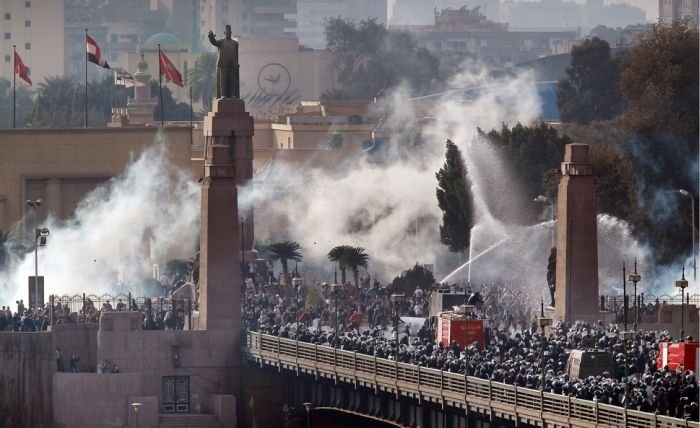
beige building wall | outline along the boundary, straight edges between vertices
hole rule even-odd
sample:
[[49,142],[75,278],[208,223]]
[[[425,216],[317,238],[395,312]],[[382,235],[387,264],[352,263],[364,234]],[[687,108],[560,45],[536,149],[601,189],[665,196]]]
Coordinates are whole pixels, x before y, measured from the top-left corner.
[[[132,157],[154,143],[159,128],[141,127],[137,128],[63,129],[30,129],[0,130],[0,229],[6,230],[21,219],[27,211],[26,200],[41,198],[47,201],[38,209],[39,219],[44,219],[50,210],[63,218],[69,217],[79,200],[99,183],[122,172]],[[184,169],[190,169],[191,148],[189,128],[167,127],[162,130],[168,143],[170,162]]]
[[[13,45],[17,45],[17,51],[25,65],[31,69],[31,78],[35,87],[49,76],[62,76],[64,72],[64,0],[5,0],[0,3],[0,77],[12,81],[13,75]],[[17,85],[24,85],[24,82],[18,79]]]

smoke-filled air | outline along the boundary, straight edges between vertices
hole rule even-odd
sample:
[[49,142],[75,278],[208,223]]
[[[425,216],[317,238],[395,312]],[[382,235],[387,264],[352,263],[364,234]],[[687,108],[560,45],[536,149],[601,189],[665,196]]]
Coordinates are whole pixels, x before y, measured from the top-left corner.
[[[122,174],[89,193],[79,205],[70,220],[61,223],[50,217],[39,226],[50,229],[48,244],[38,250],[39,275],[45,276],[47,293],[54,294],[133,292],[141,296],[145,279],[152,277],[153,261],[162,260],[168,255],[191,256],[194,250],[199,228],[199,188],[187,172],[178,170],[167,159],[167,145],[159,134],[153,145],[135,158]],[[0,301],[14,301],[25,297],[27,277],[34,274],[34,252],[30,252],[21,260],[10,260],[10,270],[0,277]]]
[[[541,105],[531,73],[495,78],[472,67],[450,81],[451,88],[475,88],[476,99],[464,100],[457,91],[426,99],[411,99],[407,88],[400,86],[374,105],[377,112],[382,112],[382,126],[374,132],[388,140],[381,162],[364,155],[349,157],[333,168],[302,167],[275,160],[254,181],[254,188],[241,189],[241,210],[260,203],[272,195],[266,190],[282,182],[292,196],[281,202],[275,200],[275,213],[286,217],[287,233],[272,240],[291,239],[301,243],[304,260],[298,267],[309,282],[332,281],[334,267],[326,257],[332,247],[344,244],[364,247],[371,258],[367,274],[386,284],[416,263],[434,265],[436,279],[452,283],[486,284],[493,281],[515,283],[530,287],[538,295],[546,295],[546,269],[553,224],[549,221],[523,227],[522,214],[532,202],[520,191],[518,181],[497,149],[485,139],[478,137],[477,129],[490,130],[503,124],[530,123],[537,119]],[[49,218],[50,244],[39,251],[40,275],[45,275],[48,291],[58,294],[141,291],[144,278],[152,277],[152,260],[165,261],[165,256],[191,257],[199,230],[199,188],[186,171],[179,171],[167,162],[164,143],[157,141],[127,168],[124,173],[86,196],[70,221],[59,223]],[[436,172],[444,161],[446,139],[456,143],[464,155],[474,198],[474,222],[470,252],[460,255],[451,254],[439,240],[440,211],[436,201]],[[637,257],[643,277],[671,278],[675,273],[654,272],[648,251],[636,242],[625,223],[609,216],[599,216],[599,265],[601,293],[615,293],[621,284],[621,262],[625,259],[630,267]],[[33,274],[34,262],[32,252],[22,260],[13,260],[9,273],[0,279],[0,295],[6,302],[20,297],[28,276]],[[672,283],[661,279],[645,284],[647,293],[671,292]]]

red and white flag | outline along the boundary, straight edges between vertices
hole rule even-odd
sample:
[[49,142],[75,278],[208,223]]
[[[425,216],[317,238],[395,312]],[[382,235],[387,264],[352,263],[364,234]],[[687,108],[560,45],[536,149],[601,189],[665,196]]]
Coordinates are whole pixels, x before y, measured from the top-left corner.
[[172,63],[168,57],[161,50],[159,54],[160,58],[160,66],[161,74],[169,81],[181,87],[184,87],[184,85],[181,74]]
[[90,36],[86,34],[86,44],[88,59],[89,61],[102,67],[108,70],[110,67],[106,60],[102,57],[100,49],[96,42]]
[[31,86],[32,82],[30,78],[30,68],[25,65],[24,64],[21,59],[17,52],[15,50],[14,55],[14,64],[15,72],[17,75]]

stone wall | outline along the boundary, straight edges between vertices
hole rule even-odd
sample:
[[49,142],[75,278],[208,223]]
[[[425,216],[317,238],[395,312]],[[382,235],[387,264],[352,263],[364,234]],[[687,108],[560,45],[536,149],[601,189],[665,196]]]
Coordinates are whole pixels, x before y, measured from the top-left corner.
[[97,358],[97,341],[98,323],[84,323],[82,324],[60,324],[56,325],[51,328],[52,342],[52,350],[59,346],[62,351],[65,370],[70,371],[69,361],[74,352],[78,353],[80,359],[79,366],[81,372],[93,372],[96,370]]
[[89,427],[106,427],[122,428],[128,426],[129,422],[128,410],[130,401],[128,397],[140,397],[142,388],[141,376],[137,373],[102,374],[90,373],[55,373],[53,377],[53,407],[54,427],[58,428]]
[[50,333],[43,332],[37,333],[21,333],[1,332],[0,337],[0,405],[8,407],[10,415],[9,427],[21,427],[42,428],[51,426],[51,407],[52,403],[51,390],[51,380],[56,368],[53,346]]

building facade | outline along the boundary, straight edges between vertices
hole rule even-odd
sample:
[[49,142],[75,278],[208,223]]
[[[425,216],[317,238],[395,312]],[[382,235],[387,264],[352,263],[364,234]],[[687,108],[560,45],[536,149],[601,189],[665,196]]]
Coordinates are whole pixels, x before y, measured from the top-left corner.
[[659,0],[659,20],[664,23],[671,23],[678,20],[691,20],[697,27],[699,20],[699,0]]
[[[13,45],[15,45],[17,52],[26,66],[30,67],[31,72],[30,76],[35,86],[49,76],[62,76],[64,71],[64,11],[64,0],[7,0],[0,3],[0,77],[12,81],[13,77]],[[84,41],[81,45],[84,57],[85,48]]]

